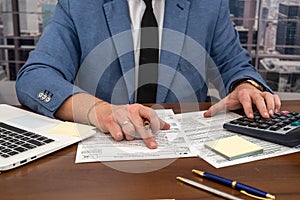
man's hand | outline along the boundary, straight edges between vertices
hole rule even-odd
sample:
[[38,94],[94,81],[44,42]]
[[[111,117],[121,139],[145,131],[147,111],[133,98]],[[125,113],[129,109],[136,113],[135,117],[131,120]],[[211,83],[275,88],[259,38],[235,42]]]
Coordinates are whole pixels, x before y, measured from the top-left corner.
[[[156,113],[153,109],[140,104],[122,105],[113,105],[96,98],[90,94],[82,93],[78,93],[68,98],[57,111],[55,115],[56,117],[64,120],[73,121],[81,123],[89,123],[96,126],[99,129],[105,133],[110,133],[115,140],[119,141],[124,139],[131,140],[138,138],[143,139],[147,147],[152,149],[157,148],[157,144],[153,136],[155,134],[160,130],[166,130],[170,128],[170,125],[158,117]],[[144,123],[146,120],[150,122],[150,128],[145,128]]]
[[[129,140],[133,140],[137,138],[143,139],[143,140],[148,148],[153,149],[157,148],[157,144],[153,136],[155,134],[161,129],[166,130],[170,128],[169,124],[159,118],[154,110],[148,107],[138,104],[118,105],[114,105],[107,103],[102,103],[93,110],[90,114],[90,122],[101,130],[105,133],[110,133],[116,141],[120,141],[124,139]],[[145,120],[150,121],[150,129],[145,127],[144,124]]]
[[263,118],[268,118],[275,113],[280,111],[281,103],[279,96],[275,94],[268,92],[262,92],[250,84],[246,83],[242,83],[235,88],[232,92],[223,99],[214,105],[209,108],[204,114],[205,117],[209,117],[214,115],[219,112],[225,110],[234,110],[242,108],[244,109],[244,112],[249,119],[254,117],[252,105],[254,104]]

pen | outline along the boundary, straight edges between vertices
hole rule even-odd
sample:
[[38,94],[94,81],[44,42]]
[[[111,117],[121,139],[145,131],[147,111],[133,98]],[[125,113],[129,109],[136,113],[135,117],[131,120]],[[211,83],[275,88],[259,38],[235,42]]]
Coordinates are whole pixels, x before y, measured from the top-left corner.
[[218,195],[227,199],[234,200],[242,200],[242,199],[229,194],[216,189],[202,184],[191,180],[186,178],[180,177],[176,177],[176,179],[193,186],[209,192],[214,194]]
[[148,120],[144,120],[143,125],[145,129],[145,130],[149,130],[150,128],[150,121]]
[[216,182],[240,191],[240,192],[244,194],[255,198],[262,199],[261,197],[265,198],[274,199],[275,199],[275,196],[263,191],[247,185],[225,178],[215,175],[210,173],[197,170],[193,169],[192,172],[197,174],[212,181]]

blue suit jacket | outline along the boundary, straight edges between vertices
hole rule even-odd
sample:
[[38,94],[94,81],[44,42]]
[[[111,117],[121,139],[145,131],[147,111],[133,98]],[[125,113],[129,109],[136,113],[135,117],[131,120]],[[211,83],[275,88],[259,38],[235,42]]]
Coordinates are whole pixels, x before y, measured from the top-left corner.
[[[20,103],[40,113],[53,117],[55,112],[68,97],[79,92],[88,92],[112,103],[134,103],[134,54],[128,5],[126,0],[60,0],[57,5],[55,13],[51,22],[44,31],[35,50],[31,52],[29,59],[19,72],[16,84],[17,93]],[[234,81],[246,78],[252,78],[264,85],[265,89],[270,90],[265,84],[261,77],[249,63],[251,59],[247,53],[240,45],[237,33],[232,25],[229,15],[228,4],[227,0],[166,0],[159,70],[159,85],[157,95],[157,103],[170,102],[181,102],[204,101],[207,94],[207,82],[212,82],[219,89],[221,96],[225,96],[230,91],[230,87]]]

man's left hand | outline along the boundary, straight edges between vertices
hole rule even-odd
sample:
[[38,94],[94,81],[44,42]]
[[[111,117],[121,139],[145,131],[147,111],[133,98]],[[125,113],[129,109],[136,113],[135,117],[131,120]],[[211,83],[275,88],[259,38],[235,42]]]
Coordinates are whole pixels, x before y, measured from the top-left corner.
[[221,111],[228,110],[236,110],[242,108],[244,109],[244,112],[248,118],[254,118],[253,109],[253,103],[263,118],[268,118],[275,113],[279,112],[281,106],[281,102],[279,96],[266,91],[261,91],[256,88],[248,83],[242,83],[235,88],[232,92],[223,99],[209,108],[204,114],[205,117],[213,116],[217,113]]

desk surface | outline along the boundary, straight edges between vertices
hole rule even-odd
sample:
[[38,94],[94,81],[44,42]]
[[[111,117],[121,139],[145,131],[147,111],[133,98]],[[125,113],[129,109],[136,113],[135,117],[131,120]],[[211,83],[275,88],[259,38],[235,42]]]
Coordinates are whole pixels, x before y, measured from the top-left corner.
[[[71,146],[19,168],[0,174],[0,197],[2,200],[11,199],[19,199],[26,200],[41,199],[45,200],[52,199],[84,199],[88,200],[93,199],[101,200],[126,199],[130,200],[157,199],[180,199],[184,200],[193,199],[222,199],[204,191],[195,189],[176,180],[176,176],[181,176],[192,179],[245,199],[252,199],[234,190],[207,180],[204,180],[192,174],[191,169],[199,169],[237,180],[238,181],[257,187],[276,195],[276,199],[300,199],[300,153],[296,153],[258,161],[217,169],[213,167],[200,158],[186,158],[176,159],[164,168],[154,171],[146,173],[128,173],[116,170],[103,163],[74,164],[77,144]],[[127,167],[133,168],[148,167],[154,167],[169,160],[149,160],[147,161],[136,161],[116,162],[113,164],[120,165],[124,170]],[[299,101],[284,101],[282,108],[287,110],[291,110],[300,112],[300,105]],[[195,106],[184,106],[185,110],[176,106],[175,112],[187,111]],[[199,104],[201,109],[207,109],[208,104]],[[175,107],[168,104],[166,108]]]

